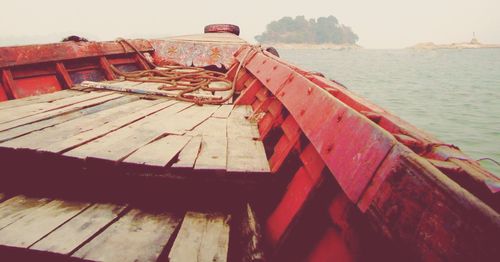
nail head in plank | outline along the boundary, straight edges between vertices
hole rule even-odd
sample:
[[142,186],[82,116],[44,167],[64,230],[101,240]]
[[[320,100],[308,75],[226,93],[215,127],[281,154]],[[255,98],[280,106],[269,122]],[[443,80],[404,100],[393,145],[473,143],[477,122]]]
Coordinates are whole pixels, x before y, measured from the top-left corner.
[[133,209],[81,248],[75,252],[72,256],[84,259],[103,261],[156,261],[169,240],[172,234],[180,222],[182,217],[172,213],[165,213],[155,214],[143,212],[137,209]]
[[31,212],[15,222],[0,230],[0,245],[4,245],[14,247],[28,247],[47,234],[82,211],[90,205],[86,203],[69,202],[58,200],[54,200],[42,206]]
[[33,245],[30,249],[45,251],[62,254],[67,254],[74,250],[84,242],[89,239],[100,230],[110,223],[112,223],[125,208],[125,206],[110,204],[94,204],[42,239]]
[[168,135],[168,136],[161,138],[150,143],[140,148],[125,159],[123,162],[128,163],[149,165],[150,166],[165,167],[179,152],[188,142],[192,138],[188,136]]
[[170,262],[185,261],[210,262],[217,261],[227,261],[227,257],[229,240],[229,234],[230,228],[228,222],[228,216],[220,214],[207,214],[192,212],[187,212],[185,216],[180,229],[168,257]]

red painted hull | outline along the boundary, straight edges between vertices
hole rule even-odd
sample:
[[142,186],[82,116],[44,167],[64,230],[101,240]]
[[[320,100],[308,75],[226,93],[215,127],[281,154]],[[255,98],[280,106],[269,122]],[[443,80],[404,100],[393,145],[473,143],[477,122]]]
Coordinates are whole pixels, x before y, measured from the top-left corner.
[[[265,234],[270,247],[271,259],[282,261],[301,259],[313,261],[330,261],[373,260],[373,256],[384,259],[441,260],[492,260],[500,256],[498,245],[500,238],[500,180],[454,146],[442,142],[351,92],[341,85],[296,67],[259,48],[250,46],[235,36],[220,34],[158,40],[135,40],[131,43],[158,64],[166,63],[227,68],[229,78],[234,79],[239,96],[235,104],[250,104],[259,117],[259,129],[261,137],[269,151],[268,159],[276,184],[270,185],[271,190],[255,201],[262,206]],[[148,68],[137,54],[116,42],[67,43],[0,48],[0,67],[2,74],[0,89],[0,100],[15,99],[62,90],[86,80],[112,80],[117,78],[110,69],[110,64],[127,71]],[[243,63],[242,70],[236,75],[238,63]]]

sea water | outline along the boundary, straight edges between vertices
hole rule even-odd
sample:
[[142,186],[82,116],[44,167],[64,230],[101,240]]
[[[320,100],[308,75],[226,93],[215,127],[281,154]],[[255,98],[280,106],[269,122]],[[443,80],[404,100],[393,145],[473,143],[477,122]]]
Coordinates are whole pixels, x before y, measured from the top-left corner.
[[[282,58],[308,70],[320,72],[344,85],[352,91],[366,98],[446,143],[453,144],[475,159],[488,157],[500,162],[500,49],[427,50],[279,50]],[[500,177],[500,167],[489,161],[481,161],[481,165]]]

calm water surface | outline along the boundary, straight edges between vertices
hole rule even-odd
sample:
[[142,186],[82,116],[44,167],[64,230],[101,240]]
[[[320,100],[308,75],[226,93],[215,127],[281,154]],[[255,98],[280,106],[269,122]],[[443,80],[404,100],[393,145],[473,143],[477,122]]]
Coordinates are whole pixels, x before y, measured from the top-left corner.
[[[490,157],[500,162],[500,49],[482,49],[478,50],[307,50],[279,50],[281,57],[293,63],[309,70],[321,72],[345,85],[351,90],[365,97],[411,123],[444,141],[458,146],[465,152],[475,158]],[[497,175],[500,175],[500,168],[488,161],[481,161],[482,165]]]

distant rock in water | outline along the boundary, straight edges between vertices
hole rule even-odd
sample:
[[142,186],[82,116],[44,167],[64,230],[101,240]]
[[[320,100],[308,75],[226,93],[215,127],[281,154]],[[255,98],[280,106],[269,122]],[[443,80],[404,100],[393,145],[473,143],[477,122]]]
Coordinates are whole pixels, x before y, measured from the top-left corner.
[[350,27],[340,24],[335,16],[322,17],[315,19],[306,20],[304,16],[297,16],[295,19],[291,17],[284,17],[277,21],[274,21],[268,24],[265,32],[255,37],[258,42],[266,44],[280,45],[283,48],[304,48],[333,49],[360,48],[356,44],[359,38]]
[[492,48],[500,48],[500,44],[484,44],[479,42],[475,36],[470,40],[472,41],[468,42],[457,43],[445,44],[436,44],[432,42],[430,42],[420,43],[408,48],[411,48],[409,49],[424,50],[445,49],[471,49]]

